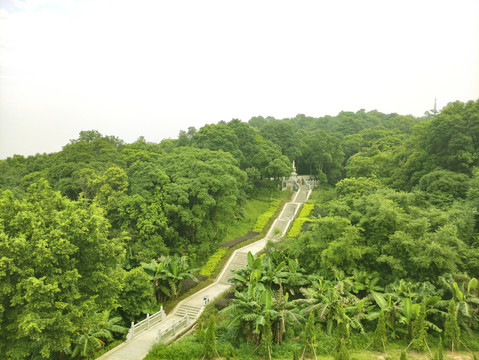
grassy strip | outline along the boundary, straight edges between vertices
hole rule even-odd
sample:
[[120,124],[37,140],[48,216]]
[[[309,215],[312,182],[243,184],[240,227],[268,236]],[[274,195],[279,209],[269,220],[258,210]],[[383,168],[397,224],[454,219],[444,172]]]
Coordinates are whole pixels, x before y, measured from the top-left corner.
[[315,205],[311,203],[305,203],[302,208],[299,215],[295,220],[293,224],[293,225],[288,233],[288,237],[297,237],[300,233],[302,229],[303,225],[306,221],[309,221],[308,217],[313,209],[314,209]]

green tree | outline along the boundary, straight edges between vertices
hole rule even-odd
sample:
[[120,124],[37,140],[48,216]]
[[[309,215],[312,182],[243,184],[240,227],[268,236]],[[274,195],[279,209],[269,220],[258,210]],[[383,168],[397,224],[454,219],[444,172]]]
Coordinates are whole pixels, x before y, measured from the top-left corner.
[[218,356],[218,354],[216,346],[216,332],[215,327],[216,329],[215,319],[213,315],[211,315],[209,321],[205,336],[204,345],[205,358],[211,359],[217,356]]
[[152,282],[155,295],[158,303],[166,301],[169,298],[176,299],[180,292],[182,284],[187,278],[197,282],[197,278],[192,274],[199,269],[190,269],[186,256],[179,257],[176,253],[174,256],[165,256],[159,263],[153,260],[149,263],[142,263],[142,266],[149,275]]
[[150,282],[150,276],[146,273],[142,267],[137,267],[125,272],[123,283],[123,287],[119,295],[118,304],[119,302],[119,309],[124,319],[129,322],[137,320],[143,311],[139,306],[139,304],[148,303],[149,300],[153,298],[153,291]]
[[179,251],[186,251],[190,244],[196,247],[196,253],[205,248],[198,246],[203,244],[206,248],[203,254],[198,254],[199,257],[207,257],[215,242],[219,242],[223,238],[227,222],[234,218],[243,198],[246,181],[246,174],[237,167],[237,162],[230,154],[219,151],[181,147],[164,156],[161,161],[162,168],[171,181],[166,191],[165,202],[165,211],[177,235],[175,247]]
[[91,355],[96,350],[105,346],[106,342],[111,341],[114,339],[113,333],[119,333],[124,334],[128,329],[118,324],[121,320],[121,317],[115,317],[111,318],[109,310],[102,313],[97,313],[93,314],[92,325],[86,329],[74,340],[74,344],[71,351],[68,351],[73,358],[79,356],[85,357]]
[[435,357],[436,360],[444,360],[444,350],[443,346],[442,337],[439,337],[438,349],[436,354]]
[[373,336],[373,341],[372,345],[375,350],[380,350],[384,352],[386,351],[386,343],[387,339],[385,319],[384,315],[384,311],[381,311],[378,320],[377,326]]
[[264,349],[265,354],[267,354],[269,359],[271,360],[271,350],[273,341],[273,337],[271,321],[270,317],[269,312],[266,312],[265,315],[264,320],[264,324],[261,333],[262,342]]
[[110,310],[117,305],[117,298],[120,291],[122,274],[118,266],[123,254],[123,243],[118,239],[108,237],[109,225],[101,210],[94,205],[90,206],[84,202],[70,201],[51,189],[47,182],[43,180],[30,186],[27,197],[17,201],[10,192],[4,192],[0,201],[0,272],[0,328],[0,353],[9,358],[22,359],[34,354],[49,358],[64,351],[90,326],[96,325],[88,314]]
[[417,350],[422,351],[426,351],[426,337],[427,333],[426,318],[426,305],[424,301],[421,305],[420,311],[414,323],[413,334],[412,347]]
[[459,326],[457,322],[457,313],[456,304],[454,300],[455,299],[451,299],[449,303],[448,310],[444,326],[444,340],[447,346],[451,348],[451,351],[458,347],[459,343],[460,335],[460,330]]
[[316,347],[316,336],[315,332],[316,332],[314,321],[315,323],[314,316],[314,312],[310,312],[306,325],[304,332],[303,338],[304,340],[303,347],[304,345],[303,356],[305,351],[310,348],[310,353],[314,354],[314,358],[317,359],[315,347]]

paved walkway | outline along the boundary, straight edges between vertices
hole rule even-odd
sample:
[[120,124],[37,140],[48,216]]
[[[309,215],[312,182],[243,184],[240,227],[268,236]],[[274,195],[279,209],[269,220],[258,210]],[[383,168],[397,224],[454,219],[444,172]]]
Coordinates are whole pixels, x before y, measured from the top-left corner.
[[230,258],[215,282],[193,294],[187,298],[178,303],[174,310],[170,312],[163,321],[153,326],[148,330],[128,341],[121,344],[98,358],[96,360],[141,360],[146,356],[152,347],[157,341],[157,337],[159,332],[167,333],[180,319],[184,319],[187,312],[193,324],[196,320],[203,310],[204,296],[208,296],[211,301],[227,290],[232,286],[228,281],[232,276],[231,270],[243,267],[247,262],[247,253],[250,252],[256,254],[265,248],[267,241],[271,240],[275,241],[285,234],[291,222],[297,214],[300,207],[309,197],[311,191],[306,189],[306,187],[302,187],[296,193],[292,201],[286,204],[278,217],[274,222],[265,238],[264,238],[235,251]]

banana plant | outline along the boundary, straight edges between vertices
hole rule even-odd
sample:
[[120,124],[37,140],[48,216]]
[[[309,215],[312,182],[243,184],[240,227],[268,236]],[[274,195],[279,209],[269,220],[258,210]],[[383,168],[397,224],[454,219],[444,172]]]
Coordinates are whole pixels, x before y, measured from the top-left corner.
[[[395,338],[406,337],[410,339],[415,320],[418,316],[421,308],[421,303],[413,303],[413,299],[410,297],[402,297],[396,294],[387,293],[385,294],[373,292],[372,296],[379,308],[379,311],[370,312],[367,316],[367,320],[373,320],[379,317],[380,311],[383,311],[385,315],[385,323],[389,330],[389,336]],[[424,302],[426,309],[426,315],[432,314],[437,312],[436,306],[441,299],[439,296],[429,296]],[[435,324],[426,320],[426,327],[441,333],[441,329]],[[409,296],[415,293],[408,292]]]
[[176,253],[174,256],[165,256],[159,263],[153,259],[150,263],[141,263],[146,272],[150,275],[152,282],[156,299],[158,303],[163,302],[168,298],[176,298],[179,294],[182,284],[187,278],[197,282],[197,278],[192,273],[198,270],[189,268],[186,256],[179,257]]

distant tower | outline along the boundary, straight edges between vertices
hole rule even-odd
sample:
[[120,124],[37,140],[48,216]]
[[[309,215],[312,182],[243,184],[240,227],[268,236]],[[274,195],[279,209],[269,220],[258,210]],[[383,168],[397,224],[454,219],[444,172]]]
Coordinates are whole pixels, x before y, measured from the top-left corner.
[[430,110],[425,112],[425,116],[428,118],[432,118],[436,117],[438,113],[437,106],[437,99],[435,96],[434,104],[434,108]]
[[431,110],[432,114],[432,116],[436,116],[438,112],[437,109],[437,98],[434,98],[434,109]]

